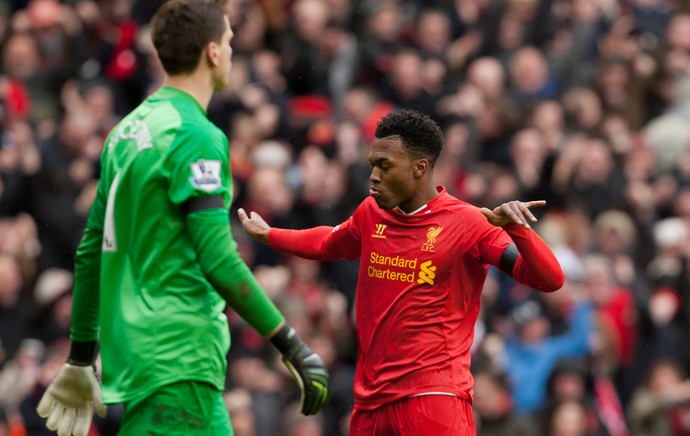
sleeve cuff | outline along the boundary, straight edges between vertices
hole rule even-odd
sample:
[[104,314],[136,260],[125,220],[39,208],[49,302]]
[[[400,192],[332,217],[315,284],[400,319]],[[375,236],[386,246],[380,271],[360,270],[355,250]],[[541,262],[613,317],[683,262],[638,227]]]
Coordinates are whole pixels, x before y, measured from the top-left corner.
[[95,361],[98,347],[96,341],[81,342],[72,340],[71,343],[70,350],[67,362],[73,365],[82,366],[91,366]]

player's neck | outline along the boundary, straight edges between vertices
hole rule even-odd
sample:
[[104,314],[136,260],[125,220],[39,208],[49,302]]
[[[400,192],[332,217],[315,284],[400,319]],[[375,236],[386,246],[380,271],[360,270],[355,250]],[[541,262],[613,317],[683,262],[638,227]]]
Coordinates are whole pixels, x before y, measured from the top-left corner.
[[439,193],[434,185],[430,184],[417,192],[414,197],[407,201],[398,205],[398,209],[405,214],[409,214],[414,212],[426,205],[439,195]]
[[199,70],[190,74],[183,75],[167,76],[163,83],[165,85],[177,88],[189,94],[196,99],[201,106],[206,110],[208,106],[214,91],[211,77]]

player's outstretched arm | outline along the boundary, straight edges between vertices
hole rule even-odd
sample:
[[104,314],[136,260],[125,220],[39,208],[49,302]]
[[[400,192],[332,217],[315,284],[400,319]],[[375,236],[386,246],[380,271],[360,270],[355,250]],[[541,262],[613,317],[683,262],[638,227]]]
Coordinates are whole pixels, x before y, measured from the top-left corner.
[[251,237],[265,244],[278,251],[290,253],[304,258],[323,261],[332,261],[344,259],[354,260],[360,256],[360,242],[358,237],[354,237],[350,224],[350,220],[336,227],[326,226],[319,226],[301,230],[284,229],[272,227],[257,213],[252,211],[248,216],[244,209],[238,208],[238,216],[245,232]]
[[281,352],[283,361],[300,389],[300,409],[303,414],[310,415],[317,413],[327,401],[329,390],[329,374],[322,359],[303,342],[292,327],[284,322],[270,338],[271,343]]

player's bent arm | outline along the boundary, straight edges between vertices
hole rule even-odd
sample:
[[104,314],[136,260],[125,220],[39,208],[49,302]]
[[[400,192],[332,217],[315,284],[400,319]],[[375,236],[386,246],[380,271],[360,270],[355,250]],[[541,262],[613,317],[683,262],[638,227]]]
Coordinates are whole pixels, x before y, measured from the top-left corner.
[[315,414],[322,408],[328,398],[329,384],[329,374],[321,358],[308,347],[290,326],[286,324],[282,315],[260,287],[250,270],[237,251],[235,242],[232,237],[227,210],[220,208],[210,208],[189,213],[186,220],[190,236],[194,244],[200,265],[207,278],[226,301],[236,312],[274,345],[283,356],[283,361],[300,388],[300,410],[307,415]]
[[534,230],[528,229],[518,224],[511,223],[502,227],[515,243],[505,248],[498,265],[502,271],[508,274],[519,282],[542,292],[553,292],[561,288],[564,282],[564,274],[560,265],[552,251]]
[[285,319],[260,287],[249,268],[240,256],[236,249],[237,245],[232,237],[227,210],[220,208],[211,208],[188,213],[186,220],[188,231],[197,253],[199,263],[208,280],[232,308],[264,337],[268,337]]

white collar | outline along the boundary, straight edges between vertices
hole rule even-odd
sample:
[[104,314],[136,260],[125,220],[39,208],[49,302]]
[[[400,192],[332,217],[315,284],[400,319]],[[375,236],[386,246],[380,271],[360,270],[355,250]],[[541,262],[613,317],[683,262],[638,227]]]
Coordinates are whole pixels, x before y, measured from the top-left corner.
[[397,206],[396,207],[397,210],[401,213],[405,215],[413,215],[418,213],[427,208],[428,206],[427,204],[423,204],[422,206],[415,210],[409,213],[404,212],[402,209]]

